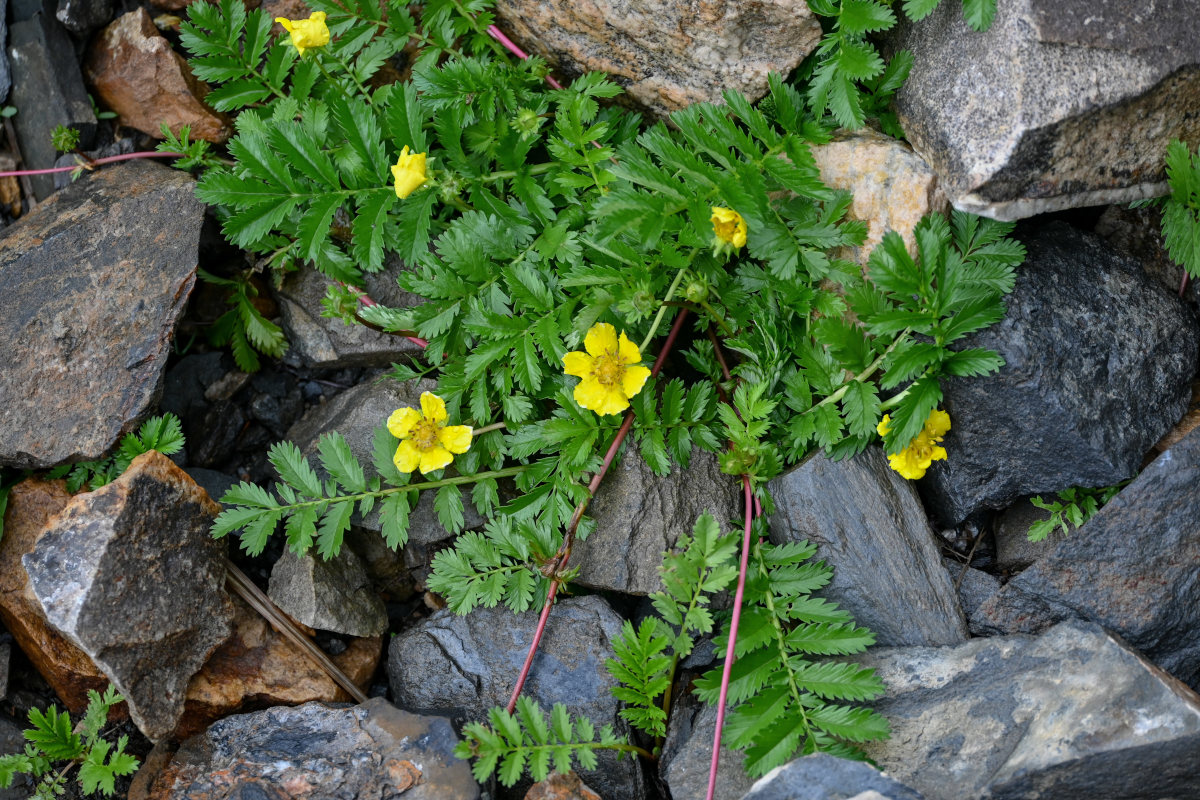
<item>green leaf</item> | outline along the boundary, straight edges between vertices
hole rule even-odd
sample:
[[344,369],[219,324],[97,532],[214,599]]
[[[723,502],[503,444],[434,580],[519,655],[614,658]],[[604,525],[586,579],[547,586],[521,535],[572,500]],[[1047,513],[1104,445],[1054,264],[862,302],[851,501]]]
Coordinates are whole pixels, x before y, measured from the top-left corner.
[[268,452],[268,459],[284,482],[308,497],[316,498],[325,497],[321,482],[312,467],[296,445],[289,441],[281,441],[272,446]]
[[352,253],[363,269],[369,272],[375,272],[382,267],[388,213],[398,199],[390,188],[366,194],[366,198],[361,201],[351,226],[354,239]]
[[975,31],[982,32],[989,28],[994,18],[997,7],[997,0],[963,0],[963,14],[966,21]]
[[915,21],[921,20],[928,16],[939,4],[941,0],[904,0],[903,7],[904,12],[909,19]]
[[336,432],[324,433],[320,438],[318,444],[322,465],[329,475],[349,493],[359,493],[368,491],[367,482],[362,468],[342,434]]
[[[855,35],[886,30],[891,28],[896,22],[895,14],[885,5],[875,0],[843,0],[841,12],[838,18],[839,26],[843,32]],[[912,17],[908,7],[917,0],[906,0],[905,11]],[[932,0],[936,6],[937,0]]]
[[24,732],[25,738],[39,748],[46,757],[55,760],[74,760],[83,754],[83,744],[80,736],[72,732],[72,726],[69,715],[65,712],[60,713],[55,705],[51,705],[44,713],[35,707],[29,711],[29,720],[32,728]]

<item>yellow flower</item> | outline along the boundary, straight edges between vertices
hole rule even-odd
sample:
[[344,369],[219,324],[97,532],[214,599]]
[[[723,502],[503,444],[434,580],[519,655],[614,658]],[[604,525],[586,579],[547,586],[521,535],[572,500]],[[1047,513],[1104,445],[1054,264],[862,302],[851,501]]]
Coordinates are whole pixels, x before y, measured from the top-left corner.
[[583,378],[574,390],[574,398],[579,405],[600,415],[616,414],[630,407],[629,399],[639,393],[650,375],[650,370],[640,365],[641,355],[638,347],[629,340],[623,331],[618,338],[615,327],[606,323],[597,323],[586,334],[584,344],[586,352],[569,352],[563,358],[566,374]]
[[404,199],[426,182],[426,153],[410,153],[410,147],[404,146],[396,164],[390,168],[395,182],[395,191],[398,198]]
[[732,209],[721,207],[711,207],[712,215],[711,219],[717,238],[722,242],[732,245],[734,249],[739,249],[745,246],[747,239],[747,226],[741,215]]
[[[947,451],[938,445],[952,426],[947,412],[934,408],[930,413],[922,429],[907,447],[900,453],[888,456],[890,466],[904,478],[914,480],[922,478],[933,461],[947,459]],[[890,415],[885,415],[876,428],[881,437],[889,431]]]
[[399,471],[409,473],[418,468],[424,474],[443,468],[452,462],[454,454],[464,453],[469,449],[472,439],[472,428],[468,426],[445,426],[448,417],[444,401],[432,393],[424,392],[420,397],[421,411],[408,407],[399,409],[392,413],[387,422],[387,428],[395,437],[401,440],[393,460]]
[[312,13],[307,20],[291,20],[281,17],[275,19],[290,35],[291,42],[296,48],[299,55],[303,56],[306,49],[322,47],[328,44],[330,40],[330,32],[325,22],[326,12],[317,11]]

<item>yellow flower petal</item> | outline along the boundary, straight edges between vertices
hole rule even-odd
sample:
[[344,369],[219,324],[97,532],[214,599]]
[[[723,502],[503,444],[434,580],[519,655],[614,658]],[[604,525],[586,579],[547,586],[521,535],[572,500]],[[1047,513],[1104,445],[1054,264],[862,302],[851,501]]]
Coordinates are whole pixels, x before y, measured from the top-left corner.
[[439,444],[451,453],[456,454],[465,453],[470,448],[473,438],[471,426],[448,426],[441,429],[438,434]]
[[718,239],[732,245],[735,249],[739,249],[745,245],[747,240],[747,226],[741,215],[732,209],[721,207],[711,207],[712,214],[711,219],[715,233]]
[[924,425],[924,432],[934,441],[940,441],[951,428],[950,417],[946,411],[938,409],[933,409],[930,413]]
[[584,345],[587,353],[595,358],[609,352],[614,353],[618,352],[618,338],[614,327],[607,323],[598,323],[589,330],[585,337]]
[[397,197],[403,199],[407,197],[427,181],[426,162],[426,153],[410,153],[410,148],[406,145],[402,150],[395,165],[390,168],[395,184],[395,190]]
[[419,468],[422,473],[426,474],[443,468],[452,462],[453,456],[449,451],[440,445],[435,445],[429,449],[421,452]]
[[631,342],[624,331],[622,331],[619,338],[618,345],[618,352],[621,362],[627,364],[637,364],[641,362],[642,358],[638,346]]
[[606,387],[598,382],[594,377],[588,376],[583,379],[573,392],[573,396],[579,405],[602,416],[621,412],[629,407],[629,402],[619,389]]
[[910,480],[914,480],[922,478],[925,474],[928,464],[923,466],[919,461],[914,459],[910,451],[907,449],[901,453],[889,456],[889,463],[892,469],[899,473],[904,478]]
[[930,457],[930,461],[947,460],[947,452],[944,447],[937,446],[932,448],[932,452]]
[[645,367],[639,366],[633,366],[626,369],[622,382],[622,390],[626,398],[631,398],[639,393],[650,376],[651,370]]
[[412,429],[421,419],[421,414],[415,409],[407,407],[394,411],[387,420],[387,430],[398,439],[403,439],[409,435]]
[[326,46],[330,40],[330,33],[325,21],[326,17],[325,12],[312,12],[308,19],[290,20],[283,18],[275,18],[289,34],[291,43],[302,57],[306,49]]
[[280,24],[285,30],[290,33],[293,31],[293,24],[291,20],[283,17],[277,17],[274,21]]
[[439,397],[429,392],[423,392],[420,398],[422,413],[424,419],[435,423],[444,423],[448,418],[446,407],[444,401]]
[[418,466],[421,459],[421,452],[411,440],[406,439],[400,442],[399,446],[393,459],[395,465],[398,470],[403,473],[412,473]]
[[583,352],[575,351],[566,354],[563,358],[565,374],[582,378],[589,374],[594,368],[594,358]]
[[877,426],[877,431],[880,436],[886,435],[889,430],[890,416],[885,414]]

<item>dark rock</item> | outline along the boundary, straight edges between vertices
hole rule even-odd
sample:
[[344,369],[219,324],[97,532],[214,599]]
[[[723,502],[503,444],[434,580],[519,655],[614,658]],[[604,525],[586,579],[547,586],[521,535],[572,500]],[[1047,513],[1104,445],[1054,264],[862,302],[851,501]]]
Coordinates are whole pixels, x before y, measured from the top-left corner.
[[49,621],[92,658],[128,701],[131,718],[149,738],[156,740],[171,734],[183,710],[186,684],[212,653],[231,634],[232,605],[225,591],[224,543],[209,536],[209,528],[220,509],[186,474],[158,452],[152,451],[136,458],[123,476],[101,489],[74,497],[50,523],[33,551],[21,560]]
[[[210,387],[222,381],[229,371],[224,364],[224,354],[220,352],[186,354],[165,373],[162,398],[160,405],[162,411],[173,413],[184,421],[186,430],[187,421],[202,414],[209,404],[208,392]],[[188,430],[188,441],[194,438]]]
[[880,767],[933,800],[1059,798],[1116,800],[1199,796],[1200,778],[1191,762],[1200,745],[1200,697],[1141,658],[1118,639],[1090,623],[1067,622],[1037,637],[1021,635],[974,640],[955,648],[903,648],[875,650],[860,659],[864,666],[874,667],[888,689],[874,707],[891,723],[891,739],[866,745],[867,753]]
[[[26,169],[50,168],[59,156],[51,142],[51,132],[60,125],[80,131],[80,149],[91,147],[97,124],[69,36],[54,16],[52,0],[45,0],[46,6],[26,18],[13,14],[17,21],[10,27],[11,40],[8,52],[12,68],[12,93],[9,103],[19,110],[13,119]],[[29,176],[36,199],[41,202],[54,191],[53,175]],[[151,215],[130,214],[129,219],[154,219]]]
[[[702,703],[686,688],[690,682],[685,681],[673,707],[659,765],[659,773],[669,789],[672,800],[704,800],[707,790],[716,722],[716,708]],[[744,770],[742,754],[722,744],[714,797],[725,798],[736,798],[748,791],[754,783]]]
[[896,101],[900,121],[915,149],[939,172],[952,203],[961,209],[1000,219],[1017,219],[1061,209],[1126,202],[1165,193],[1163,155],[1171,138],[1195,141],[1200,137],[1200,28],[1189,0],[1165,0],[1148,7],[1115,0],[1016,0],[1001,3],[989,31],[979,34],[966,27],[960,6],[944,2],[925,21],[900,26],[891,41],[895,48],[910,49],[917,59]]
[[[24,752],[27,741],[24,737],[22,727],[10,719],[0,717],[0,756],[20,754]],[[27,775],[20,774],[15,776],[13,784],[5,789],[0,789],[0,800],[28,800],[33,797],[34,783]]]
[[835,462],[819,454],[768,484],[778,511],[770,517],[771,540],[776,543],[807,540],[818,545],[817,555],[833,568],[833,579],[821,594],[851,612],[858,624],[872,629],[880,645],[948,645],[965,641],[967,629],[928,522],[911,483],[890,469],[880,447],[873,447],[854,458]]
[[574,771],[566,773],[552,772],[545,780],[534,784],[524,796],[524,800],[602,800],[600,796],[588,787]]
[[[516,616],[506,607],[476,609],[466,616],[457,616],[448,610],[439,611],[393,638],[389,647],[387,669],[393,700],[403,709],[482,721],[490,707],[506,704],[524,660],[540,615],[537,608]],[[613,658],[612,641],[620,634],[621,620],[597,595],[560,601],[553,609],[523,692],[548,711],[555,702],[565,703],[571,713],[589,717],[597,726],[611,723],[619,734],[628,734],[628,725],[617,716],[620,705],[609,691],[616,683],[604,666],[606,658]],[[582,772],[582,777],[603,797],[636,799],[645,796],[638,763],[627,759],[620,761],[610,752],[600,754],[598,770]]]
[[[354,366],[387,367],[393,363],[408,360],[423,351],[421,347],[404,337],[380,332],[359,324],[348,325],[342,320],[321,316],[328,279],[316,270],[300,270],[291,274],[274,294],[280,310],[281,323],[288,337],[289,349],[285,357],[291,362],[307,367],[326,368]],[[421,298],[398,289],[395,280],[395,269],[385,269],[381,272],[363,275],[365,289],[373,300],[391,307],[409,307],[423,302]]]
[[[1155,205],[1132,208],[1125,205],[1114,205],[1107,208],[1095,225],[1094,232],[1116,250],[1140,263],[1147,273],[1168,291],[1177,294],[1185,270],[1171,258],[1166,250],[1161,225],[1162,207]],[[1183,298],[1194,305],[1200,303],[1200,282],[1189,280]]]
[[924,800],[918,792],[892,779],[868,764],[843,759],[824,753],[817,753],[794,760],[764,776],[741,800]]
[[1037,632],[1063,619],[1081,617],[1098,623],[1120,635],[1159,666],[1193,686],[1200,686],[1200,511],[1200,429],[1163,454],[1082,527],[1034,565],[1010,581],[980,609],[981,621],[991,633]]
[[961,608],[967,621],[968,629],[972,634],[979,635],[982,629],[978,616],[980,607],[1001,588],[1001,580],[996,576],[978,569],[967,567],[964,573],[964,565],[951,558],[943,559],[952,583],[958,582],[957,592]]
[[362,637],[379,636],[387,630],[388,622],[386,609],[382,600],[373,590],[362,563],[350,548],[343,547],[337,555],[327,560],[316,557],[311,553],[298,557],[286,549],[272,570],[268,594],[277,605],[294,619],[313,628]]
[[256,395],[250,404],[250,411],[254,418],[261,423],[275,436],[282,438],[288,429],[300,416],[304,408],[301,390],[295,387],[281,399],[266,393]]
[[[135,149],[133,140],[127,137],[99,148],[85,151],[86,157],[93,160],[108,157],[133,153]],[[79,176],[74,172],[61,172],[53,174],[55,192],[69,186],[77,180]],[[61,154],[54,164],[54,168],[69,167],[77,168],[80,162],[76,153]]]
[[1075,486],[1101,487],[1131,478],[1151,447],[1186,410],[1200,346],[1200,330],[1190,309],[1148,279],[1137,264],[1107,249],[1098,239],[1056,221],[1022,237],[1029,251],[1026,263],[1018,270],[1015,291],[1007,297],[1008,313],[1002,321],[961,341],[961,347],[993,348],[1007,361],[1003,369],[986,379],[958,378],[944,381],[944,405],[954,424],[944,442],[949,458],[934,464],[920,486],[928,505],[945,523],[954,525],[981,508],[1005,508],[1021,496],[1052,493]]
[[0,700],[2,700],[7,696],[9,676],[9,669],[11,653],[11,642],[4,641],[0,643]]
[[151,800],[243,800],[291,797],[297,800],[343,800],[402,797],[406,800],[475,800],[480,794],[467,762],[452,755],[457,739],[447,719],[414,715],[395,708],[378,697],[356,707],[334,707],[312,702],[296,708],[282,707],[226,718],[184,743],[149,791]]
[[56,17],[67,29],[76,34],[85,35],[109,22],[113,15],[113,0],[58,0]]
[[[995,567],[1002,572],[1018,572],[1026,568],[1051,551],[1067,536],[1057,526],[1046,538],[1038,542],[1030,542],[1028,532],[1033,524],[1050,518],[1051,512],[1033,505],[1028,498],[1022,498],[1003,512],[997,519],[994,532],[996,547]],[[1057,499],[1051,495],[1050,500]]]
[[201,434],[196,437],[188,437],[189,458],[191,463],[209,468],[221,466],[231,458],[240,445],[247,444],[242,439],[249,423],[240,405],[227,401],[223,401],[214,404],[204,413],[195,427]]
[[148,411],[157,397],[173,331],[194,281],[203,208],[193,195],[194,181],[185,173],[142,161],[112,166],[60,193],[0,233],[0,358],[6,368],[0,374],[0,465],[43,469],[61,462],[100,458]]
[[581,585],[635,594],[648,594],[663,589],[657,572],[664,552],[672,548],[681,535],[690,534],[697,519],[704,512],[710,513],[723,525],[741,516],[742,491],[737,479],[721,472],[715,455],[694,448],[689,466],[684,470],[675,465],[667,477],[656,477],[637,452],[629,448],[618,465],[611,469],[598,490],[588,512],[596,522],[595,529],[584,539],[575,543],[572,564],[581,568],[577,581]]
[[[8,0],[0,0],[0,105],[6,100],[12,84],[12,79],[8,56],[8,24],[7,20]],[[5,167],[6,171],[13,168]]]
[[193,481],[203,489],[212,500],[219,501],[229,489],[238,483],[237,479],[231,475],[213,470],[196,467],[189,467],[185,470]]

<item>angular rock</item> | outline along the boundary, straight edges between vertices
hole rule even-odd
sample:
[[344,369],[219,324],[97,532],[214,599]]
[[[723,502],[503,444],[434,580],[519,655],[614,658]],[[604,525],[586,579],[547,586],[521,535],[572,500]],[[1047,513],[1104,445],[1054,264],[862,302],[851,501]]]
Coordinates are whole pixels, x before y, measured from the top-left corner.
[[[459,719],[482,720],[490,707],[506,704],[526,655],[540,613],[535,609],[516,616],[505,607],[476,609],[464,617],[443,609],[391,639],[387,664],[389,682],[395,704],[415,712],[444,715]],[[570,598],[555,605],[523,691],[548,711],[555,702],[564,703],[573,715],[586,715],[598,726],[611,723],[620,735],[628,732],[628,725],[617,716],[620,705],[609,690],[616,685],[603,663],[614,656],[611,642],[620,634],[621,620],[600,596]],[[584,771],[581,776],[602,797],[637,799],[646,796],[637,762],[617,759],[611,752],[600,754],[596,771]]]
[[[1166,250],[1161,225],[1161,206],[1155,205],[1132,208],[1126,205],[1111,205],[1097,221],[1094,232],[1116,250],[1140,263],[1147,273],[1170,292],[1177,293],[1184,273],[1183,267],[1173,261]],[[1183,298],[1193,305],[1200,303],[1200,282],[1189,280]]]
[[910,251],[916,252],[912,230],[925,214],[946,212],[948,204],[935,172],[905,143],[865,128],[859,131],[842,133],[826,144],[812,146],[811,150],[824,183],[835,189],[850,191],[854,195],[846,218],[867,222],[867,235],[862,245],[844,250],[839,256],[863,265],[888,230],[894,230],[902,236]]
[[566,773],[552,772],[545,780],[534,784],[524,796],[524,800],[603,800],[600,796],[588,787],[574,771]]
[[792,761],[770,772],[755,783],[752,789],[743,796],[741,800],[924,800],[918,792],[892,779],[868,764],[840,758],[824,753],[816,753]]
[[[316,368],[330,368],[355,366],[386,367],[393,363],[410,359],[423,349],[404,337],[380,332],[359,324],[348,325],[341,320],[321,316],[328,280],[316,270],[300,270],[291,274],[274,294],[279,306],[282,327],[288,335],[289,349],[285,358],[302,366]],[[396,286],[394,269],[385,269],[381,272],[363,275],[366,292],[376,301],[391,307],[408,307],[423,302],[417,296],[403,291]]]
[[177,135],[182,127],[190,126],[190,137],[221,144],[231,135],[231,120],[225,115],[213,110],[203,102],[209,91],[208,86],[193,76],[185,59],[173,50],[167,39],[160,34],[146,9],[139,8],[121,16],[104,30],[94,43],[84,72],[103,103],[118,114],[122,124],[135,128],[155,138],[162,138],[160,127],[164,123]]
[[231,632],[232,605],[225,591],[224,542],[211,538],[208,530],[220,509],[186,474],[161,454],[153,450],[136,458],[122,477],[97,491],[76,496],[52,519],[32,552],[22,558],[33,591],[46,613],[47,619],[90,657],[128,701],[132,721],[154,741],[171,734],[183,710],[187,682]]
[[360,637],[381,636],[388,628],[387,611],[381,598],[373,591],[361,561],[349,548],[343,547],[336,557],[325,560],[309,554],[299,558],[287,549],[276,563],[271,574],[268,594],[275,603],[295,620],[313,628]]
[[109,22],[113,15],[113,0],[59,0],[55,16],[68,30],[79,35],[85,35]]
[[[669,789],[672,800],[703,800],[706,796],[716,722],[716,708],[702,703],[686,688],[682,693],[677,692],[659,765],[659,773]],[[722,744],[714,797],[727,798],[740,797],[751,788],[754,782],[744,771],[742,754]],[[688,686],[690,682],[684,681],[682,685]]]
[[277,708],[226,718],[184,743],[150,789],[149,800],[222,800],[289,797],[298,800],[324,800],[328,798],[403,798],[407,800],[477,800],[480,789],[471,776],[469,763],[452,755],[457,739],[448,719],[418,716],[395,708],[379,697],[355,707],[334,707],[312,702],[296,708]]
[[880,645],[955,645],[966,639],[966,627],[952,583],[942,565],[934,536],[912,485],[890,469],[881,449],[874,446],[854,458],[834,462],[820,454],[815,456],[768,484],[778,511],[770,517],[771,540],[776,543],[807,540],[818,545],[817,555],[833,568],[832,582],[820,593],[852,613],[857,623],[873,630]]
[[888,689],[874,707],[891,723],[892,738],[865,747],[878,766],[933,800],[1059,798],[1117,800],[1198,796],[1200,777],[1190,765],[1200,745],[1200,697],[1144,660],[1120,640],[1091,623],[1066,622],[1037,637],[1023,635],[974,640],[953,649],[907,648],[875,650],[860,659],[864,666],[874,667]]
[[[326,673],[238,597],[234,597],[233,635],[218,648],[188,684],[184,711],[172,738],[181,739],[198,734],[214,721],[236,713],[264,706],[297,705],[314,701],[339,702],[352,700]],[[366,691],[382,654],[382,638],[352,639],[345,651],[329,657],[357,686]]]
[[193,195],[193,180],[185,173],[139,160],[110,167],[60,193],[0,233],[0,364],[0,465],[38,469],[64,462],[99,458],[149,410],[157,394],[175,325],[194,282],[203,207]]
[[495,4],[500,26],[525,48],[547,59],[567,77],[594,70],[608,73],[625,88],[630,98],[659,116],[700,101],[721,102],[723,89],[735,89],[756,100],[766,93],[768,72],[790,73],[816,45],[821,35],[821,27],[803,0],[776,0],[770,3],[738,3],[727,0],[690,0],[684,4],[662,0],[600,0],[590,3],[576,3],[569,0],[501,0]]
[[693,450],[689,466],[685,470],[675,466],[669,476],[655,476],[638,453],[630,449],[608,474],[598,490],[587,513],[596,521],[596,527],[588,537],[575,543],[572,564],[581,568],[577,580],[582,585],[634,594],[648,594],[662,589],[658,571],[664,552],[672,548],[682,534],[690,534],[697,519],[704,512],[710,513],[723,524],[741,515],[742,492],[737,480],[721,472],[715,455],[698,449]]
[[[13,24],[10,29],[11,39],[7,52],[11,62],[13,81],[9,104],[19,109],[13,119],[26,169],[50,168],[59,155],[51,143],[51,133],[59,124],[80,131],[80,147],[85,149],[90,146],[95,135],[97,122],[83,82],[73,46],[66,32],[54,16],[54,4],[46,0],[41,10]],[[53,175],[29,175],[36,199],[41,202],[54,191]]]
[[1190,309],[1146,277],[1139,265],[1107,249],[1097,238],[1056,221],[1020,237],[1029,250],[1025,264],[1019,269],[1005,319],[960,341],[962,348],[980,347],[996,350],[1007,364],[987,379],[955,378],[943,382],[944,405],[954,424],[944,443],[950,457],[935,463],[919,486],[928,506],[946,524],[955,525],[980,508],[1005,508],[1021,496],[1052,493],[1075,486],[1096,487],[1112,485],[1133,476],[1147,451],[1185,413],[1200,348],[1200,330]]
[[895,102],[900,121],[913,146],[937,171],[954,207],[999,219],[1017,219],[1061,209],[1125,202],[1165,193],[1162,157],[1171,138],[1195,141],[1200,134],[1200,27],[1188,0],[1169,0],[1147,6],[1114,0],[1015,0],[1000,5],[989,31],[980,34],[968,29],[959,6],[944,2],[923,22],[900,26],[891,43],[915,53],[915,63]]
[[[23,734],[23,728],[15,722],[6,718],[0,718],[0,755],[11,755],[23,753],[27,742]],[[0,800],[27,800],[34,796],[34,783],[27,774],[19,774],[14,777],[13,783],[6,789],[0,789]]]
[[996,546],[995,567],[1002,572],[1020,572],[1054,549],[1067,536],[1057,527],[1041,542],[1031,542],[1028,537],[1029,528],[1035,523],[1050,518],[1051,512],[1035,506],[1027,498],[1023,498],[1003,512],[996,521],[994,531]]
[[1197,579],[1200,547],[1200,430],[1195,431],[1152,463],[1126,488],[1049,554],[1009,582],[980,609],[980,621],[990,633],[1037,632],[1061,620],[1079,617],[1094,621],[1117,633],[1162,668],[1194,687],[1200,686],[1200,583]]
[[[21,562],[22,557],[33,550],[46,530],[46,524],[59,513],[71,499],[63,481],[46,481],[28,479],[12,487],[4,520],[4,533],[0,540],[0,619],[19,647],[69,710],[77,714],[83,712],[88,703],[87,690],[104,691],[110,680],[98,669],[87,655],[49,623],[39,601],[30,588],[27,572]],[[120,705],[110,717],[115,720],[125,718],[124,705]]]
[[996,576],[978,569],[967,567],[964,573],[963,564],[953,559],[944,557],[943,561],[952,583],[958,582],[957,595],[970,632],[974,635],[981,635],[982,628],[978,617],[981,606],[1001,588],[1001,580]]

